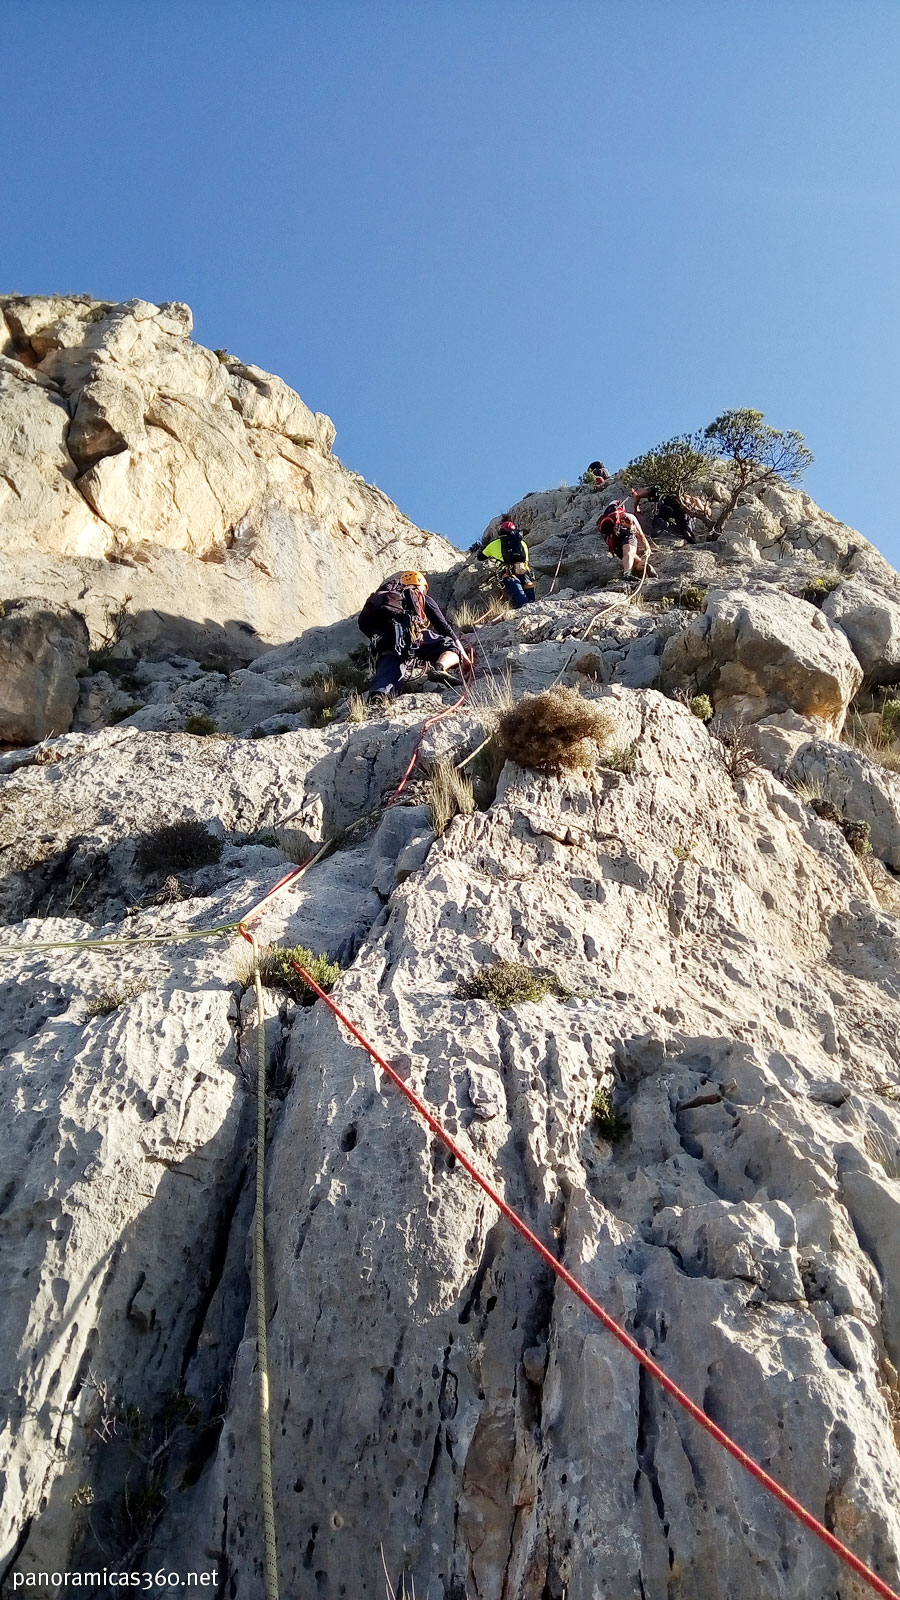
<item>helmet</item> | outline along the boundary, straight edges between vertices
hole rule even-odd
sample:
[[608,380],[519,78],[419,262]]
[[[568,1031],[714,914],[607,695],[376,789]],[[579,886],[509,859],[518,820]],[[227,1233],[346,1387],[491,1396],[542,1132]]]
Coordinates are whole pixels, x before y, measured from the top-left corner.
[[419,589],[423,592],[427,592],[428,588],[427,580],[424,574],[419,571],[411,570],[400,573],[400,582],[405,586],[414,587]]
[[516,524],[514,520],[511,516],[508,515],[501,518],[500,525],[501,529],[512,528],[516,528]]

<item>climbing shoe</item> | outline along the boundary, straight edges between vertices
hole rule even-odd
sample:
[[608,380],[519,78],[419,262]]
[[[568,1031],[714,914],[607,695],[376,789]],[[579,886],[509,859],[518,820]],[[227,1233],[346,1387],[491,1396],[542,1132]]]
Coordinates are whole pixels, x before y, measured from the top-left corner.
[[459,678],[448,671],[433,666],[429,671],[427,675],[429,680],[442,686],[459,687]]

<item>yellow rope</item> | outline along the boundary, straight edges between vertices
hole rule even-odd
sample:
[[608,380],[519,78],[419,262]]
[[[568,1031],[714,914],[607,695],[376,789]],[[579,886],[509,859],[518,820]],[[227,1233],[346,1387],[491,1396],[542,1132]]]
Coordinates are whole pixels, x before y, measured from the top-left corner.
[[253,952],[257,1015],[258,1045],[256,1199],[255,1212],[255,1282],[259,1392],[260,1471],[263,1505],[265,1548],[265,1600],[279,1600],[273,1484],[272,1480],[265,1263],[264,1196],[265,1192],[266,1078],[265,1019],[258,944],[255,935],[249,934]]

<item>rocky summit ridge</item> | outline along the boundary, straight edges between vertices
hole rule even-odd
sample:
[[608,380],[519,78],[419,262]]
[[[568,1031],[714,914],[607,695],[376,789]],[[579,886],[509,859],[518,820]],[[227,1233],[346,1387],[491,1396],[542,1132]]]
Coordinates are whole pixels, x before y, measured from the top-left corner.
[[[544,598],[506,616],[479,564],[415,528],[330,456],[331,430],[271,378],[190,345],[184,308],[17,299],[0,301],[10,337],[0,372],[0,538],[0,651],[18,685],[0,763],[0,1389],[0,1584],[10,1595],[47,1572],[115,1570],[182,1575],[216,1572],[209,1592],[242,1600],[264,1593],[251,1273],[257,1017],[245,946],[236,936],[103,947],[74,941],[153,940],[234,923],[322,841],[330,851],[266,904],[253,926],[264,946],[304,947],[331,962],[335,997],[565,1265],[722,1427],[895,1589],[900,1585],[900,751],[900,579],[866,540],[781,482],[743,496],[714,544],[660,541],[656,579],[628,591],[593,530],[604,497],[588,485],[527,495],[517,506]],[[381,1600],[387,1587],[431,1600],[855,1600],[870,1592],[667,1399],[510,1231],[322,1004],[270,970],[266,993],[269,1333],[275,1505],[282,1594],[294,1600]],[[418,554],[475,647],[476,676],[465,700],[415,681],[389,710],[366,711],[354,611],[373,582]],[[558,683],[601,710],[607,730],[584,764],[552,773],[505,761],[497,716]],[[299,626],[277,606],[271,575],[281,561],[308,575]],[[484,973],[500,960],[532,981],[531,998],[492,994]],[[312,486],[269,521],[279,460]],[[24,734],[60,683],[58,725]],[[216,428],[227,441],[229,500],[212,465]],[[356,542],[332,522],[340,495],[357,509]],[[421,738],[419,761],[399,803],[385,807]],[[177,520],[193,483],[209,518]],[[244,621],[259,631],[252,655],[233,647]],[[212,604],[239,570],[227,615]]]

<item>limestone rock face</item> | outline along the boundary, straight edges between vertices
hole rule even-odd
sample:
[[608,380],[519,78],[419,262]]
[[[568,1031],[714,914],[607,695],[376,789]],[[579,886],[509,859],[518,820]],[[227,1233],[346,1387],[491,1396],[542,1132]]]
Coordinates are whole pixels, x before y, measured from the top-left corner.
[[[891,603],[896,579],[876,550],[791,489],[746,496],[713,545],[659,540],[657,580],[629,589],[592,531],[603,499],[580,487],[525,497],[516,509],[539,573],[539,603],[491,620],[491,575],[419,532],[330,456],[331,426],[270,374],[190,344],[188,309],[72,299],[2,301],[8,337],[0,377],[14,397],[1,414],[8,624],[38,562],[54,628],[75,582],[94,637],[71,731],[0,753],[0,1587],[29,1589],[43,1572],[179,1573],[154,1589],[174,1600],[191,1571],[234,1600],[262,1593],[255,1322],[250,1303],[258,1020],[242,922],[266,945],[303,946],[337,964],[336,999],[557,1257],[709,1414],[895,1588],[900,1584],[900,1009],[900,781],[878,677],[887,682],[892,640],[855,627],[861,607]],[[280,1592],[294,1600],[384,1600],[385,1586],[429,1600],[862,1600],[865,1590],[647,1377],[530,1252],[329,1011],[272,979],[265,991],[268,1327]],[[366,674],[355,604],[376,575],[412,563],[444,570],[477,666],[465,698],[410,675],[396,704],[375,713],[352,695]],[[593,764],[560,776],[504,765],[492,736],[501,707],[561,681],[601,704],[610,728]],[[458,983],[500,959],[556,975],[555,993],[505,1007],[459,997]],[[472,803],[435,836],[433,770],[442,757],[473,778]],[[140,594],[128,639],[115,642],[116,606]],[[707,695],[718,717],[707,725],[675,696]],[[726,723],[740,716],[754,725],[730,743]]]
[[5,601],[0,612],[0,742],[27,745],[69,730],[80,689],[77,673],[87,667],[89,635],[81,615],[36,598]]
[[278,377],[192,343],[190,308],[137,301],[116,305],[76,296],[0,298],[0,593],[34,593],[82,607],[93,635],[101,634],[105,609],[127,602],[133,617],[132,643],[142,649],[183,650],[189,631],[197,655],[209,650],[218,626],[231,654],[248,661],[266,644],[292,638],[305,626],[335,621],[357,607],[387,573],[414,564],[440,573],[458,558],[447,542],[414,527],[382,492],[371,487],[331,455],[336,429]]
[[895,575],[892,590],[862,578],[850,578],[825,599],[822,606],[822,611],[846,633],[870,683],[883,684],[900,681],[900,588]]
[[849,703],[863,681],[863,672],[844,633],[828,621],[820,610],[804,601],[755,584],[752,588],[710,590],[703,612],[663,648],[662,679],[671,686],[696,684],[696,690],[712,694],[717,710],[750,721],[787,709],[814,718],[836,733],[843,725]]

